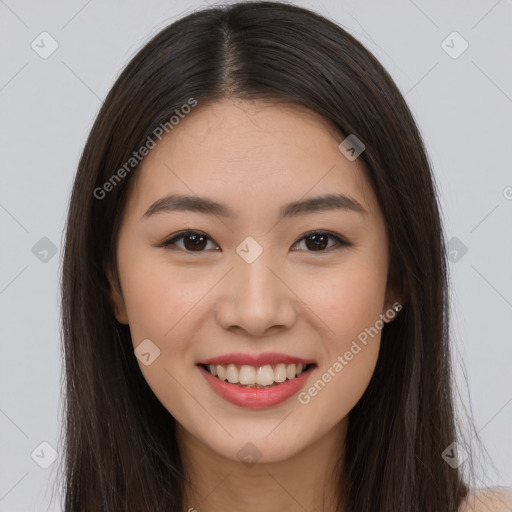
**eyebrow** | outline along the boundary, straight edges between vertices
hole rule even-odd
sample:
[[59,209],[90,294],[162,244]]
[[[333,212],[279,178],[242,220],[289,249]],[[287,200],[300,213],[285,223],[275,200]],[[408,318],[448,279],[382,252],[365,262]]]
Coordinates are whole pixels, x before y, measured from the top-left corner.
[[[206,197],[171,194],[156,201],[147,209],[142,218],[147,218],[159,213],[165,213],[181,211],[189,211],[235,219],[239,216],[228,206]],[[327,194],[321,196],[289,203],[281,207],[279,214],[279,220],[289,217],[299,216],[310,213],[334,210],[341,210],[352,211],[365,215],[368,213],[359,202],[350,196],[343,194]]]

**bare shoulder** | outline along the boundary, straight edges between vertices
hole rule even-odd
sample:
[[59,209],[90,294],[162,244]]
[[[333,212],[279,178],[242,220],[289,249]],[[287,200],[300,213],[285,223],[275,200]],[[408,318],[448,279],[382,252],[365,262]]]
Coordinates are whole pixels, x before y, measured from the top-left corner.
[[508,487],[495,487],[491,488],[478,489],[470,494],[460,507],[458,512],[512,512],[512,488]]

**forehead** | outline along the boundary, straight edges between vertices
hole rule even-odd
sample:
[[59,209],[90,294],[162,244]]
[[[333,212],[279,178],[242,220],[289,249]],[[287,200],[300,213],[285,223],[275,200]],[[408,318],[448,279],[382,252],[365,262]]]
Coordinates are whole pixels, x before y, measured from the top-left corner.
[[359,160],[349,161],[339,150],[338,146],[344,136],[338,133],[334,126],[317,114],[303,107],[269,101],[224,100],[198,106],[182,119],[146,156],[137,170],[129,199],[131,206],[130,210],[140,212],[161,197],[173,193],[211,197],[226,204],[241,215],[261,215],[261,208],[268,210],[299,199],[332,193],[342,193],[357,199],[371,214],[380,215],[377,201],[366,177],[363,164]]

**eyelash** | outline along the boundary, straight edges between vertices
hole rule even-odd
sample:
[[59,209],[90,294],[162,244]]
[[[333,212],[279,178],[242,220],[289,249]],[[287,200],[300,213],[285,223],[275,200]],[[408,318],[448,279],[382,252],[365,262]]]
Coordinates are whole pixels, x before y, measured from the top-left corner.
[[[199,235],[204,237],[213,242],[213,240],[203,232],[191,230],[186,230],[175,235],[162,243],[162,247],[168,249],[175,250],[176,248],[171,248],[177,241],[187,237],[187,235]],[[338,235],[327,231],[322,231],[311,231],[305,234],[293,244],[295,245],[304,239],[305,239],[312,235],[316,234],[325,235],[333,239],[338,243],[338,247],[334,249],[339,249],[345,246],[346,247],[353,245]],[[206,252],[205,250],[199,251],[189,251],[185,249],[178,248],[178,249],[190,254]],[[334,247],[332,246],[324,250],[314,251],[305,251],[313,253],[316,252],[325,253],[331,250]]]

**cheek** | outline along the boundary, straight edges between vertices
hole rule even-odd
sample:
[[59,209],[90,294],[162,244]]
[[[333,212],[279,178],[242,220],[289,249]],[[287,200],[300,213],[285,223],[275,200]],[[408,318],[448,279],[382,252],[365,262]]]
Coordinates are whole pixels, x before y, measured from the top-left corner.
[[122,282],[124,298],[129,321],[132,344],[135,350],[143,340],[149,339],[157,348],[149,345],[151,354],[159,354],[147,365],[138,357],[137,362],[145,380],[164,407],[180,421],[185,421],[195,403],[190,401],[190,396],[184,389],[188,390],[189,386],[184,368],[188,368],[190,341],[197,326],[194,315],[201,299],[211,287],[212,283],[198,279],[191,281],[191,274],[149,258],[137,257],[134,253],[130,259],[126,258],[122,269],[120,261],[120,274],[125,277]]
[[303,422],[311,429],[321,431],[330,428],[346,417],[359,401],[367,388],[373,374],[378,357],[380,342],[380,332],[366,345],[356,340],[343,346],[338,346],[338,350],[332,350],[328,363],[317,371],[315,378],[311,380],[309,386],[299,393],[298,400],[303,407]]
[[[326,326],[322,336],[324,356],[314,378],[298,397],[300,403],[304,405],[310,427],[322,429],[322,424],[333,425],[346,416],[362,397],[372,377],[379,354],[381,334],[384,325],[381,319],[386,276],[377,271],[370,272],[362,267],[360,273],[354,266],[351,272],[337,274],[337,278],[330,281],[323,291],[313,295],[311,307],[318,315]],[[312,418],[323,418],[321,421]]]
[[316,286],[308,286],[308,305],[323,321],[326,326],[326,333],[331,344],[341,349],[362,331],[375,324],[383,310],[386,280],[386,272],[385,265],[381,263],[375,263],[369,266],[359,262],[356,264],[348,265],[328,271],[328,277],[316,280]]
[[207,279],[199,279],[189,270],[181,269],[168,264],[159,257],[142,253],[132,253],[119,262],[119,266],[124,298],[134,345],[145,338],[154,339],[163,349],[167,339],[175,337],[185,323],[184,321],[212,285]]
[[363,394],[372,376],[378,357],[383,324],[381,317],[384,300],[386,280],[386,260],[372,260],[371,264],[361,259],[356,264],[354,258],[354,263],[330,272],[330,280],[317,281],[325,285],[321,287],[310,288],[308,305],[319,316],[326,327],[323,331],[323,341],[325,356],[317,378],[321,381],[311,390],[310,396],[323,395],[316,403],[338,403],[331,412],[334,416],[347,414]]

